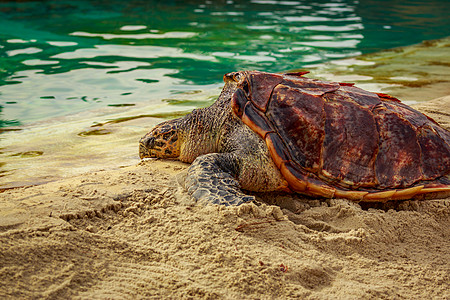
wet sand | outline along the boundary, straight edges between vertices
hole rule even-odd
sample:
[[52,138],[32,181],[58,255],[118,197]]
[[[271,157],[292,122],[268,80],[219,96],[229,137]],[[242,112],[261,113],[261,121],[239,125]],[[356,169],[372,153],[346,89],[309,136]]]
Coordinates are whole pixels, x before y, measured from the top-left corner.
[[450,36],[439,40],[425,41],[417,45],[396,48],[348,59],[333,61],[327,64],[318,65],[311,68],[313,76],[322,79],[356,83],[357,86],[370,91],[387,93],[400,99],[409,105],[418,103],[450,95]]
[[[324,201],[283,194],[258,194],[259,204],[245,204],[239,207],[207,206],[196,205],[177,182],[188,166],[177,161],[154,160],[138,162],[136,138],[146,132],[159,119],[144,118],[126,122],[105,124],[102,128],[112,134],[84,136],[77,134],[87,129],[76,128],[71,135],[81,142],[63,143],[38,167],[29,166],[29,175],[38,177],[40,171],[52,175],[46,167],[51,158],[65,157],[68,169],[64,178],[36,186],[8,189],[0,194],[0,298],[95,299],[378,299],[450,299],[450,199],[426,201],[405,201],[368,206],[337,199]],[[450,96],[415,105],[450,130]],[[93,159],[93,170],[88,168],[73,171],[72,166],[85,164],[93,154],[86,150],[86,157],[73,155],[73,151],[83,151],[88,144],[95,150],[97,144],[113,145],[114,137],[119,137],[116,148],[104,149],[96,154],[100,160]],[[61,166],[54,162],[55,172]],[[25,172],[21,182],[27,182]],[[27,152],[16,148],[16,153]],[[103,158],[110,163],[102,165]]]

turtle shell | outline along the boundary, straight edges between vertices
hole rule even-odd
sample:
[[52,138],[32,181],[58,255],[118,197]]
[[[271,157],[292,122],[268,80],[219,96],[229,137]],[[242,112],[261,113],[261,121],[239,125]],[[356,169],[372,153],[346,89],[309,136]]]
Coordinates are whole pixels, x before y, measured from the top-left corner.
[[303,77],[304,73],[274,74],[254,71],[226,74],[237,79],[238,86],[231,99],[231,105],[234,112],[243,122],[265,140],[272,158],[293,191],[315,196],[348,198],[354,200],[375,201],[396,199],[425,198],[424,194],[450,196],[450,183],[446,177],[450,172],[450,133],[430,118],[386,94],[372,93],[345,83],[327,82]]

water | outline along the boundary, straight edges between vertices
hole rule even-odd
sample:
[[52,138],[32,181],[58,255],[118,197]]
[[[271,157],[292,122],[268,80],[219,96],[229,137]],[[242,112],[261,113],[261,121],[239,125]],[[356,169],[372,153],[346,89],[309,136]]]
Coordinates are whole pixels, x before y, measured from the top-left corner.
[[101,108],[121,109],[141,104],[150,105],[155,110],[176,111],[180,103],[186,107],[203,106],[210,98],[190,103],[188,97],[179,97],[184,93],[192,94],[219,89],[223,73],[244,69],[256,69],[276,72],[308,67],[310,65],[442,37],[450,35],[449,0],[433,1],[358,1],[350,0],[328,1],[277,1],[267,0],[241,1],[124,1],[0,1],[0,127],[16,126],[74,113]]

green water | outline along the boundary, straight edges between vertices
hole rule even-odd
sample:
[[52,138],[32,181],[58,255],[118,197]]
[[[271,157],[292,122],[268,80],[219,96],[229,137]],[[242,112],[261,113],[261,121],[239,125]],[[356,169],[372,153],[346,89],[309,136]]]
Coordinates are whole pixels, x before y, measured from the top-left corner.
[[242,1],[0,1],[0,127],[17,126],[69,114],[108,107],[119,110],[136,105],[165,105],[169,112],[181,104],[194,107],[203,105],[202,99],[189,103],[189,97],[179,96],[219,89],[223,73],[244,69],[255,69],[275,72],[303,68],[328,61],[443,37],[450,35],[449,1],[384,1],[280,1],[264,0]]

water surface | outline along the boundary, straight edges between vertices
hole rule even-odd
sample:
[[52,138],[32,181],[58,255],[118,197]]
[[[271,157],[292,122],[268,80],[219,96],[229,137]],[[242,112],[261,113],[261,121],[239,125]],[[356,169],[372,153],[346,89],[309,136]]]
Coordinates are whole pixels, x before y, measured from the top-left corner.
[[[134,105],[150,107],[149,113],[168,112],[203,106],[213,100],[208,91],[218,92],[223,74],[234,70],[251,69],[277,72],[302,68],[332,60],[345,58],[450,35],[449,11],[450,5],[448,0],[432,1],[357,1],[353,0],[325,1],[282,1],[262,0],[244,1],[89,1],[4,1],[0,2],[0,127],[15,126],[94,109],[108,108],[121,112]],[[188,97],[179,97],[186,94],[199,95],[191,103]]]

